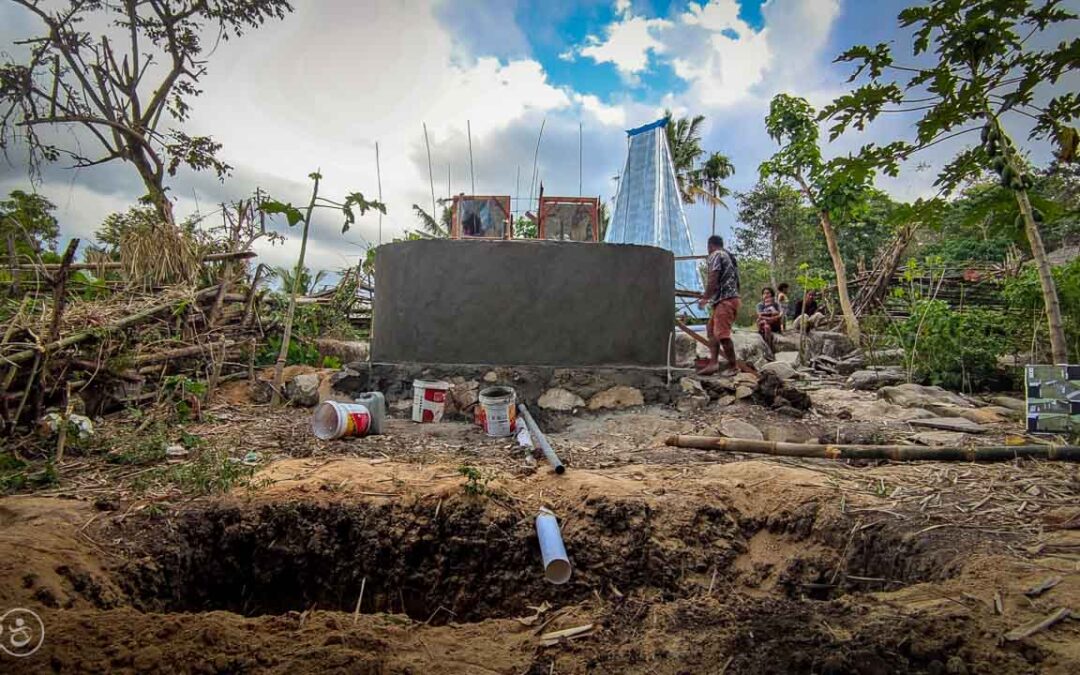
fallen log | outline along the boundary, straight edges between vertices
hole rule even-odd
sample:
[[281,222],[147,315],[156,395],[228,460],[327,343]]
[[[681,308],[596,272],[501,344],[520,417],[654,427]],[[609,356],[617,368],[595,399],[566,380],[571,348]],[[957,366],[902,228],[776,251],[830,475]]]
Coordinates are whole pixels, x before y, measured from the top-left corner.
[[1041,459],[1059,461],[1080,461],[1080,446],[1064,445],[991,446],[981,447],[941,447],[935,448],[907,445],[858,445],[806,444],[763,441],[707,436],[677,435],[667,438],[666,445],[675,447],[799,457],[834,459],[885,459],[899,461],[958,461],[981,462],[1007,461],[1019,458]]
[[226,348],[233,346],[236,342],[232,340],[220,340],[217,341],[200,344],[154,353],[135,356],[132,362],[134,366],[139,367],[149,364],[158,363],[175,359],[198,355],[205,353],[223,345]]
[[[40,354],[48,354],[80,343],[95,337],[99,337],[131,327],[149,319],[162,312],[168,310],[189,299],[185,296],[168,302],[159,304],[125,317],[111,324],[75,333],[64,338],[50,342],[38,348],[27,349],[16,353],[4,359],[8,364],[18,364],[29,360]],[[195,293],[195,301],[214,296],[219,291],[216,285],[201,290]]]

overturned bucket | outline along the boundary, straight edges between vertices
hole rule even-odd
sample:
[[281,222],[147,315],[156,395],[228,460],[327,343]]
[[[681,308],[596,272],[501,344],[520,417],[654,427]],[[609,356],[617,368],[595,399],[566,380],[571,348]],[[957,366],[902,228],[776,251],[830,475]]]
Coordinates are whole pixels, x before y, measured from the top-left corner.
[[508,437],[514,432],[516,417],[516,394],[513,388],[502,386],[494,386],[481,390],[478,397],[479,405],[477,420],[489,437]]
[[440,422],[443,415],[447,393],[451,386],[448,382],[418,380],[413,381],[413,397],[412,420],[416,422]]
[[312,430],[315,436],[322,440],[330,440],[349,436],[358,437],[365,436],[372,432],[372,417],[370,411],[365,405],[357,403],[344,403],[333,401],[325,401],[316,408],[311,420]]

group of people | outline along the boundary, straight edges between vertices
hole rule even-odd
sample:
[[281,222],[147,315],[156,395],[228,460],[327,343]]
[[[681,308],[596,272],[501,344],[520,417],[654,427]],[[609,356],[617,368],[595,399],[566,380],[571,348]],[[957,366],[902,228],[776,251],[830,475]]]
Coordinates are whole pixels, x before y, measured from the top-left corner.
[[[719,355],[723,352],[728,367],[720,374],[731,376],[737,371],[736,353],[730,332],[741,306],[739,272],[736,257],[724,248],[723,238],[714,234],[708,241],[708,280],[705,291],[698,302],[700,308],[711,307],[711,314],[706,328],[710,347],[710,360],[698,373],[703,376],[720,372]],[[815,327],[822,317],[815,291],[806,291],[802,297],[793,304],[788,301],[788,283],[780,283],[775,290],[771,287],[762,288],[761,300],[756,307],[756,321],[759,332],[770,349],[774,349],[775,335],[787,329],[789,320],[791,328],[800,332]]]

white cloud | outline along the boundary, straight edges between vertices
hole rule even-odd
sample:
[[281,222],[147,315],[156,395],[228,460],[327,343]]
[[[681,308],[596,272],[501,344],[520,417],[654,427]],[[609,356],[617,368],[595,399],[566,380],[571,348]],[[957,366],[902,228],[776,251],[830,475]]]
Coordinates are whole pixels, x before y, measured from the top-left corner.
[[660,38],[660,34],[666,29],[672,26],[672,22],[662,19],[649,19],[634,15],[628,2],[616,2],[615,8],[619,18],[604,28],[605,35],[603,39],[591,34],[587,39],[587,44],[579,49],[579,55],[593,59],[597,63],[612,63],[624,78],[631,82],[636,82],[636,77],[648,68],[650,54],[663,54],[666,50],[666,45]]
[[621,127],[626,125],[626,109],[620,105],[609,105],[605,104],[596,96],[589,94],[575,94],[574,99],[581,107],[584,111],[590,114],[603,124],[617,126]]

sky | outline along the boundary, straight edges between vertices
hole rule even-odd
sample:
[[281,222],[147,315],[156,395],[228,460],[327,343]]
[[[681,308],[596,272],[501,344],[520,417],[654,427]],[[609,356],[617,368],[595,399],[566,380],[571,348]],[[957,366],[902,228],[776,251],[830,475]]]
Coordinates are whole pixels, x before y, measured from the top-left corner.
[[[257,187],[282,201],[305,204],[311,187],[306,175],[317,169],[324,175],[320,193],[333,198],[357,191],[387,203],[386,216],[366,215],[343,236],[339,217],[325,211],[315,220],[308,252],[309,267],[334,270],[353,265],[368,245],[390,240],[417,226],[412,203],[431,209],[432,183],[435,193],[511,194],[522,209],[541,180],[547,195],[596,195],[611,204],[626,156],[626,130],[660,118],[665,110],[706,116],[702,147],[729,155],[737,171],[727,186],[746,191],[756,182],[758,165],[777,149],[763,128],[769,100],[779,91],[800,95],[820,107],[847,89],[848,68],[831,61],[851,44],[891,41],[901,47],[911,42],[896,26],[895,15],[912,0],[441,0],[295,0],[295,13],[214,48],[186,132],[211,135],[224,146],[219,156],[235,168],[223,183],[211,174],[182,171],[168,183],[178,216],[211,213],[221,202],[253,194]],[[56,203],[63,236],[89,238],[109,213],[126,210],[144,192],[132,166],[116,162],[79,171],[52,164],[34,188]],[[828,154],[852,152],[865,142],[911,136],[911,120],[897,117],[829,145]],[[38,31],[32,15],[11,3],[0,4],[0,43],[6,53],[19,53],[14,41]],[[932,193],[933,172],[909,166],[898,178],[878,182],[897,199],[909,200]],[[26,164],[15,149],[0,166],[0,195],[31,186]],[[282,226],[288,239],[284,244],[256,243],[262,261],[272,265],[295,265],[299,233]],[[710,207],[686,207],[696,250],[702,250],[712,225]],[[728,236],[735,223],[733,201],[716,212],[718,233]],[[936,168],[960,147],[944,144],[919,160]],[[430,174],[424,126],[431,154]]]

